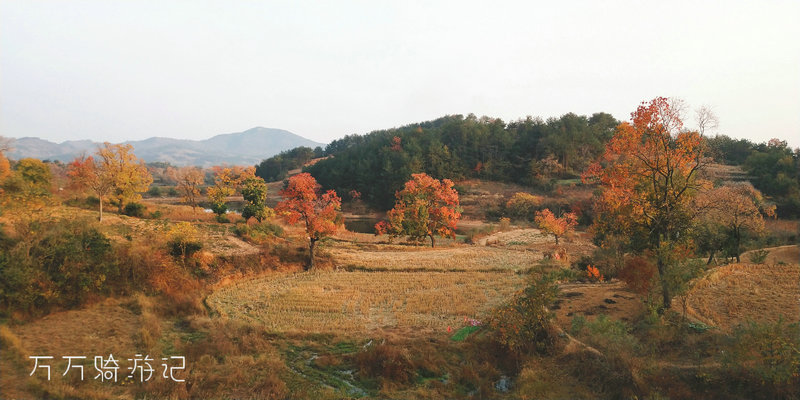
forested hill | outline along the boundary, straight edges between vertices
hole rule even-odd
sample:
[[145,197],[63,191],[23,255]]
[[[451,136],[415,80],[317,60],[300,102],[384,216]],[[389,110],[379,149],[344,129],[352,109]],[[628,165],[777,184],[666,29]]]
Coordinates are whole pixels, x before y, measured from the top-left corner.
[[381,209],[391,208],[395,193],[412,173],[424,172],[434,177],[454,179],[473,178],[516,182],[534,186],[548,186],[551,179],[577,177],[593,159],[603,151],[605,142],[612,136],[618,121],[606,113],[596,113],[591,116],[583,116],[570,113],[558,118],[547,119],[529,118],[508,123],[493,118],[455,115],[392,129],[376,131],[365,135],[350,135],[328,144],[325,155],[334,156],[306,168],[323,186],[344,194],[354,190],[360,192],[363,200]]
[[[360,192],[363,201],[379,209],[392,208],[395,193],[413,173],[424,172],[434,177],[454,179],[477,178],[518,183],[546,190],[558,179],[578,178],[585,168],[601,154],[619,122],[608,113],[595,113],[591,117],[568,113],[559,118],[529,118],[508,123],[493,118],[455,115],[392,129],[375,131],[365,135],[350,135],[330,143],[325,151],[328,158],[306,168],[325,188],[334,189],[346,199],[353,190]],[[707,151],[717,162],[741,167],[748,179],[776,205],[780,217],[800,217],[800,150],[789,148],[784,140],[773,139],[765,143],[755,143],[745,139],[733,139],[723,134],[706,138]],[[311,148],[306,150],[306,159],[311,157]],[[267,159],[260,166],[268,166]]]

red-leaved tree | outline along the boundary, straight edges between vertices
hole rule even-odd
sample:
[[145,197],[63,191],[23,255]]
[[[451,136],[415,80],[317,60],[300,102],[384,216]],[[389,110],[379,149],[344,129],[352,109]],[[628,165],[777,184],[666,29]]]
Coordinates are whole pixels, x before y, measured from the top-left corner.
[[309,239],[309,248],[310,256],[307,269],[312,269],[314,265],[314,251],[316,243],[321,239],[335,233],[344,221],[340,212],[341,206],[341,199],[332,189],[322,194],[320,186],[309,173],[301,173],[290,178],[286,187],[278,193],[285,199],[278,203],[275,209],[289,224],[301,223],[305,225],[305,229]]
[[394,207],[388,214],[388,221],[382,221],[375,225],[376,234],[383,234],[388,233],[394,236],[407,235],[413,240],[419,240],[430,237],[432,247],[436,247],[434,235],[445,237],[455,237],[455,231],[457,223],[461,216],[461,210],[457,191],[453,188],[454,184],[449,179],[437,180],[424,173],[412,174],[412,179],[406,182],[403,190],[396,193],[396,203]]

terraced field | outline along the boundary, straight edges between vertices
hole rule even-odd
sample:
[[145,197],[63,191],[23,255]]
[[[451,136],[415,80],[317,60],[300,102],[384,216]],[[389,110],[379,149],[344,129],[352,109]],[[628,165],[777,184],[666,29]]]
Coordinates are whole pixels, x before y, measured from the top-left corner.
[[405,248],[360,251],[344,248],[335,248],[330,251],[337,266],[350,269],[354,267],[367,270],[420,270],[443,271],[453,270],[480,271],[523,271],[535,266],[541,258],[541,252],[523,251],[515,251],[501,248],[469,246],[450,248]]
[[798,246],[785,246],[768,250],[772,251],[765,264],[731,264],[717,268],[696,283],[689,294],[688,305],[689,314],[705,323],[728,331],[738,324],[751,320],[759,322],[775,322],[782,316],[788,323],[800,321],[800,266],[797,262]]
[[362,272],[327,271],[323,272],[263,277],[230,285],[215,292],[207,299],[207,304],[224,317],[260,324],[279,332],[326,332],[347,333],[368,332],[375,329],[400,327],[430,329],[445,329],[451,325],[455,326],[466,317],[482,319],[488,311],[501,303],[524,285],[524,276],[507,272]]

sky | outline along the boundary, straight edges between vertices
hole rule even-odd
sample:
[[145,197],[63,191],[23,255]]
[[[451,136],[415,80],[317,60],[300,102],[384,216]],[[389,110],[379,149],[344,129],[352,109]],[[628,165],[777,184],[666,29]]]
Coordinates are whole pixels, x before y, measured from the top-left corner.
[[[681,98],[692,108],[709,105],[721,121],[716,133],[759,141],[779,137],[800,148],[800,2],[794,1],[518,1],[330,1],[77,1],[1,0],[0,5],[0,135],[10,137],[34,136],[57,142],[85,139],[118,142],[158,136],[198,140],[259,126],[284,129],[323,143],[350,134],[361,134],[455,114],[498,117],[507,122],[528,116],[557,117],[569,112],[585,115],[605,111],[625,121],[640,103],[660,96]],[[690,111],[685,120],[687,127],[696,125]]]

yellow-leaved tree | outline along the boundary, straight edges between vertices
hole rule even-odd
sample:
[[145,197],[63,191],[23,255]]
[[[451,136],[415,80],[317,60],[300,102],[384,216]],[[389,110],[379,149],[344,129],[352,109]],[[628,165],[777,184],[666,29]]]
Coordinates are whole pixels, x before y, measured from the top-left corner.
[[113,144],[106,142],[96,153],[96,157],[78,157],[68,165],[68,175],[71,181],[75,186],[89,188],[98,196],[100,204],[100,213],[99,218],[102,222],[103,202],[106,197],[115,202],[120,213],[126,204],[141,199],[140,193],[147,191],[153,180],[143,161],[136,157],[130,144]]

